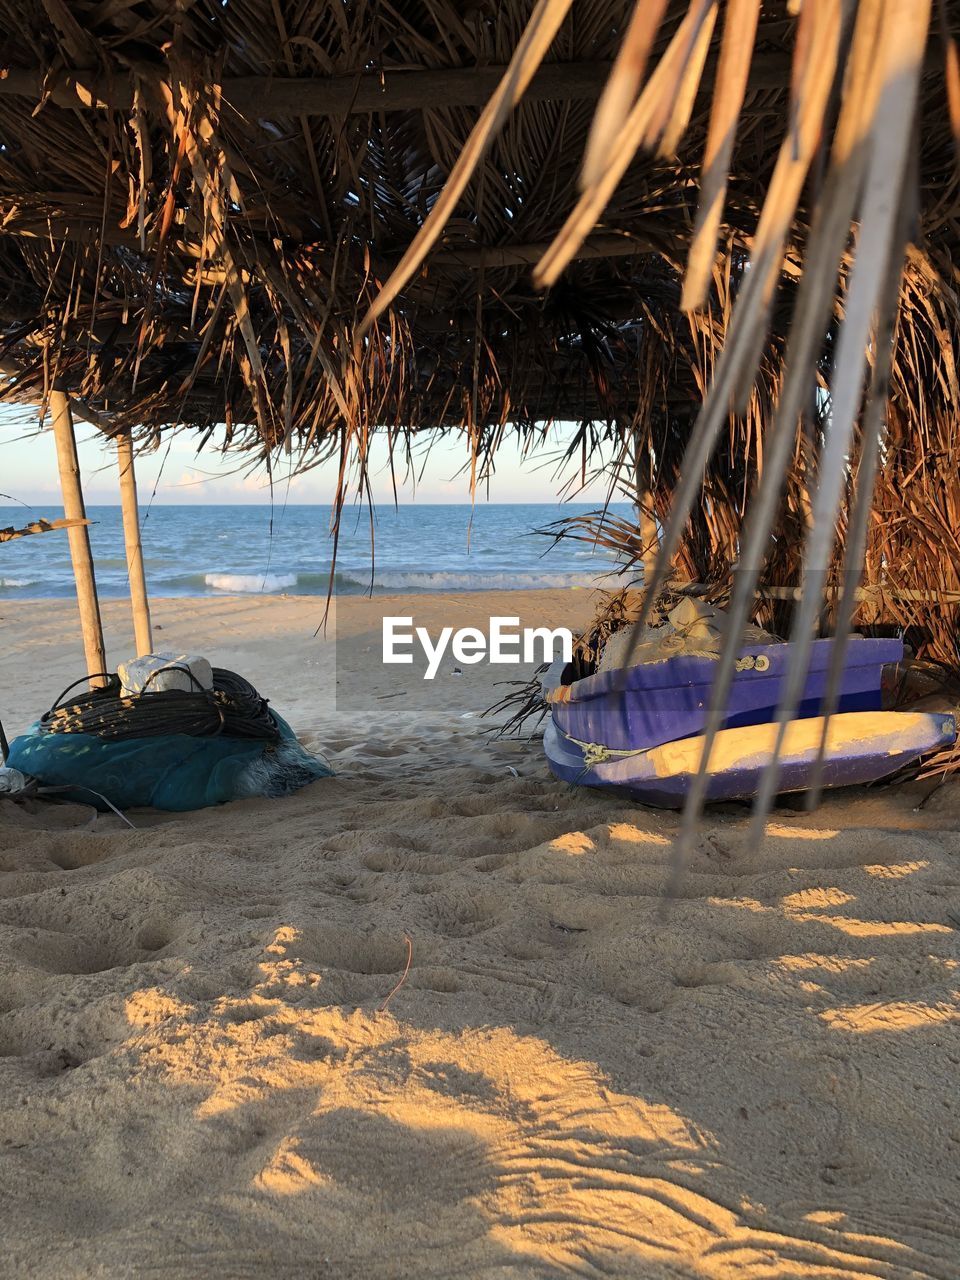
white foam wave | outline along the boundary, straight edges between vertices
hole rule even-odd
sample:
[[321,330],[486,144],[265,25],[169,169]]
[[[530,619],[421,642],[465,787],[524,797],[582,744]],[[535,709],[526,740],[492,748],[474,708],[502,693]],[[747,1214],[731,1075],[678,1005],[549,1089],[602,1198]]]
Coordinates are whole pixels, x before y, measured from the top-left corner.
[[[429,592],[452,591],[527,590],[541,589],[609,587],[611,580],[607,577],[587,573],[520,571],[461,572],[451,571],[397,571],[377,571],[373,580],[374,587],[384,591],[420,591]],[[336,577],[342,586],[369,589],[370,575],[341,570]]]
[[233,593],[270,593],[282,591],[297,585],[297,574],[242,574],[206,573],[204,583],[216,590]]
[[0,588],[22,588],[33,584],[35,580],[31,579],[0,578]]

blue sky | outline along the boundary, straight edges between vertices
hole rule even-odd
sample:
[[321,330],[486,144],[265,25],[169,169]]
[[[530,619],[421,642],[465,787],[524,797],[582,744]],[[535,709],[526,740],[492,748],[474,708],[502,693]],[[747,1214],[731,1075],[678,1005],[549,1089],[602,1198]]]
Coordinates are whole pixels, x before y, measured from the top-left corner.
[[[139,455],[137,467],[141,504],[151,500],[158,503],[268,503],[271,497],[265,473],[244,475],[244,455],[223,457],[214,445],[198,455],[189,433],[177,434],[156,453]],[[56,455],[51,431],[41,430],[26,410],[0,408],[0,492],[34,507],[60,505]],[[563,439],[571,430],[569,424],[559,424],[551,430],[550,443],[533,458],[523,458],[512,439],[504,444],[488,491],[493,502],[556,502],[564,480],[556,474]],[[467,462],[464,441],[450,439],[436,443],[425,462],[422,448],[418,449],[417,465],[424,470],[414,485],[409,479],[400,488],[399,501],[464,503],[470,500],[468,470],[458,474]],[[118,502],[114,454],[94,427],[78,421],[77,435],[85,497],[89,506]],[[332,502],[336,480],[336,465],[329,462],[293,479],[276,481],[278,492],[295,503]],[[379,503],[393,501],[384,441],[374,452],[374,498]],[[606,484],[597,479],[579,494],[569,493],[585,501],[600,501],[606,494]]]

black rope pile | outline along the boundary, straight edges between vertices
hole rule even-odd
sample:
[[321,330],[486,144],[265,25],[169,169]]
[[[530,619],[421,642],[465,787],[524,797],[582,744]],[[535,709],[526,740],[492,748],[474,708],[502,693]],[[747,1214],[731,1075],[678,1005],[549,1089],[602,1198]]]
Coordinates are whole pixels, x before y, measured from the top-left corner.
[[280,732],[266,702],[249,682],[235,672],[213,667],[213,688],[206,691],[187,667],[172,665],[162,670],[186,671],[197,688],[190,690],[149,690],[149,681],[141,693],[131,695],[123,692],[119,677],[112,673],[99,673],[108,683],[103,687],[87,690],[65,702],[71,691],[91,677],[85,676],[68,687],[40,720],[41,731],[60,734],[87,733],[115,741],[178,734],[200,737],[227,736],[276,743],[280,741]]

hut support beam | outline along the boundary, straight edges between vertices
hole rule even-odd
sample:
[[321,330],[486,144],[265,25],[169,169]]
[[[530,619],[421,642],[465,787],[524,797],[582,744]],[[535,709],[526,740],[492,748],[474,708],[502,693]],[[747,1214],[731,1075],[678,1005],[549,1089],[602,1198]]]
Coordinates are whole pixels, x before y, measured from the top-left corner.
[[660,547],[658,530],[656,520],[653,514],[653,492],[647,489],[640,497],[640,518],[641,540],[643,548],[642,560],[645,585],[652,581],[654,574]]
[[[502,65],[412,70],[386,69],[383,73],[316,77],[258,76],[227,78],[222,83],[222,98],[244,114],[265,117],[295,115],[325,115],[339,117],[375,111],[428,109],[485,105],[508,68]],[[0,74],[0,96],[24,96],[37,102],[46,91],[53,104],[72,108],[130,110],[133,102],[131,80],[123,75],[104,79],[92,71],[68,72],[50,78],[44,69],[6,67]],[[612,66],[611,62],[547,63],[536,72],[524,96],[526,101],[551,100],[597,100]]]
[[117,436],[117,447],[122,515],[137,657],[152,653],[152,631],[142,549],[132,434],[128,429]]
[[[402,69],[385,68],[382,72],[312,77],[251,76],[223,78],[222,98],[242,114],[270,118],[306,115],[340,117],[371,112],[485,106],[506,73],[506,65]],[[129,76],[102,77],[96,69],[76,70],[50,75],[47,68],[0,67],[0,96],[18,96],[38,102],[45,93],[52,104],[73,109],[129,111],[133,104],[132,82]],[[594,101],[599,98],[611,69],[611,61],[546,62],[535,72],[524,94],[524,101]],[[779,52],[755,52],[751,64],[750,88],[783,91],[789,86],[790,58]],[[942,75],[942,53],[932,48],[926,69]],[[712,85],[717,61],[715,52],[708,56],[703,84]]]
[[[468,247],[461,249],[443,248],[430,253],[424,266],[453,266],[478,270],[517,267],[536,264],[550,248],[550,241],[484,248]],[[578,261],[619,257],[641,256],[661,251],[666,241],[661,237],[607,233],[587,237],[574,256]]]
[[[88,674],[92,676],[107,670],[101,618],[81,484],[75,435],[68,396],[61,390],[52,390],[50,396],[50,405],[58,462],[65,519],[82,522],[70,526],[67,531],[77,594],[85,656]],[[92,679],[90,683],[97,687],[104,682],[100,679]]]
[[649,449],[638,442],[636,459],[637,509],[642,551],[643,579],[645,587],[652,581],[660,549],[659,535],[655,512],[654,491],[654,472],[653,461]]

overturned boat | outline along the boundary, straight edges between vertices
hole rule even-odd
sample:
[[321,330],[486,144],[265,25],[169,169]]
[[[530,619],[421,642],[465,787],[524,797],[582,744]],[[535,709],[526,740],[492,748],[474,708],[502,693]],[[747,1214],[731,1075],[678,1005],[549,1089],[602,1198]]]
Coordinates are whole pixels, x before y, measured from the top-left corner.
[[[662,627],[660,640],[639,644],[640,661],[623,666],[608,665],[581,679],[571,679],[572,669],[556,663],[544,678],[544,695],[552,713],[543,744],[553,774],[570,783],[624,789],[644,803],[679,808],[700,765],[716,654],[689,650],[709,638],[709,629],[700,625],[692,646],[667,657],[678,630]],[[852,637],[847,641],[835,715],[830,718],[823,754],[822,786],[833,787],[870,782],[887,777],[915,759],[951,745],[957,739],[954,718],[949,714],[882,711],[882,669],[904,659],[901,640]],[[775,720],[791,656],[791,645],[781,642],[746,644],[741,651],[707,769],[709,800],[746,799],[754,794],[777,737]],[[782,793],[806,790],[811,780],[823,736],[823,705],[834,640],[815,641],[797,716],[787,727],[780,755],[778,790]]]

